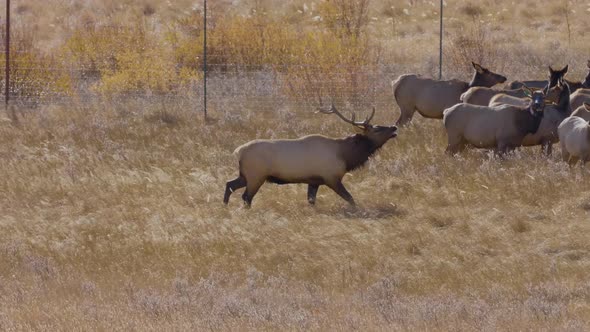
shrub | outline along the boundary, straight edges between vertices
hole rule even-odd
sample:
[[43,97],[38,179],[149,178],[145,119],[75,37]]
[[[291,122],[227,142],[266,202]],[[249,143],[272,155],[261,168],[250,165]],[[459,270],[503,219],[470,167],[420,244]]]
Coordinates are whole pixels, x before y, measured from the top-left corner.
[[[70,72],[59,59],[43,54],[39,49],[35,47],[36,43],[34,34],[23,27],[16,26],[11,29],[10,69],[11,97],[14,99],[26,101],[33,99],[37,100],[50,95],[69,95],[72,91],[72,85]],[[3,79],[5,76],[5,54],[3,51],[0,55],[0,74]],[[5,40],[5,27],[0,25],[0,44],[4,46]],[[2,80],[0,87],[3,92],[5,88],[5,82],[6,81]]]

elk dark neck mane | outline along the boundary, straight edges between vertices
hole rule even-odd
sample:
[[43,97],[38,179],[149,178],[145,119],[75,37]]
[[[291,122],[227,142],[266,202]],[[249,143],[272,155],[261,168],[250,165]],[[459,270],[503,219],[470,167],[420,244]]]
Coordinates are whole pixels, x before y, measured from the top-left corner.
[[366,163],[370,156],[374,154],[382,145],[378,146],[367,137],[363,135],[357,134],[343,139],[340,153],[345,162],[347,172],[354,170],[362,166]]
[[480,82],[479,81],[477,73],[474,73],[474,74],[470,82],[468,83],[465,82],[465,86],[464,90],[468,90],[469,88],[477,86],[481,86]]
[[535,116],[531,114],[528,108],[527,109],[521,110],[515,112],[515,118],[516,126],[523,135],[524,136],[529,133],[533,134],[537,131],[540,125],[542,118],[541,114]]
[[566,83],[564,88],[561,92],[559,97],[559,101],[557,106],[560,111],[565,114],[569,116],[572,112],[573,110],[571,109],[570,100],[570,96],[571,90],[570,86]]
[[472,79],[471,80],[468,84],[466,82],[466,85],[465,90],[466,90],[472,87],[483,86],[487,86],[486,82],[482,74],[480,74],[476,71],[473,75]]
[[588,87],[586,81],[582,82],[578,82],[574,81],[565,80],[568,84],[572,93],[578,90],[579,89]]

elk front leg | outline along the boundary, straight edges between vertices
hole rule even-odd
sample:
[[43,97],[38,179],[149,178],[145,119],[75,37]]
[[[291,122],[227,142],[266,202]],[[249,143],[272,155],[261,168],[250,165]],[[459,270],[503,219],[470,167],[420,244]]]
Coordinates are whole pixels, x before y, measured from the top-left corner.
[[316,196],[319,188],[319,185],[315,184],[309,184],[308,187],[307,196],[309,204],[314,205],[316,200]]
[[347,190],[342,183],[341,180],[339,180],[332,184],[328,184],[329,187],[333,190],[342,198],[352,205],[355,206],[356,204],[352,196]]
[[233,180],[226,183],[226,188],[223,200],[224,204],[228,204],[230,196],[235,190],[245,187],[247,183],[246,184],[246,180],[241,174],[239,177]]
[[266,179],[257,179],[250,181],[249,179],[247,182],[246,189],[243,193],[242,198],[247,208],[251,207],[252,201],[254,197],[260,188],[264,183]]

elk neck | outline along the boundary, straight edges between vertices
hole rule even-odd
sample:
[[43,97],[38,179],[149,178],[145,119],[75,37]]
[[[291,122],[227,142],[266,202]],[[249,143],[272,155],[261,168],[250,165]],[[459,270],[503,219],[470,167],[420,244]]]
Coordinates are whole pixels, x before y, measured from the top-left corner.
[[361,167],[366,163],[370,156],[374,154],[383,144],[377,145],[366,136],[358,134],[344,138],[340,147],[340,155],[346,163],[346,172],[351,171]]
[[543,117],[543,113],[536,115],[530,114],[530,106],[525,109],[521,109],[515,112],[514,120],[517,128],[524,135],[531,133],[532,134],[537,132]]

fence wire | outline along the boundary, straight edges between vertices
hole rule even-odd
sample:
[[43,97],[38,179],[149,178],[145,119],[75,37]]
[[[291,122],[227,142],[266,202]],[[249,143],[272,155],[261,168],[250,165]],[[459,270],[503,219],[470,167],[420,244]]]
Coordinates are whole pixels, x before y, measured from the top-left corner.
[[[212,112],[232,106],[242,105],[262,110],[272,110],[288,106],[294,110],[311,110],[322,104],[334,103],[353,108],[373,107],[388,107],[391,103],[391,75],[385,74],[392,69],[386,66],[367,68],[340,66],[337,73],[325,75],[322,68],[299,64],[262,67],[228,63],[211,65],[208,69],[208,105]],[[111,92],[100,91],[106,75],[119,75],[117,68],[100,72],[89,68],[50,64],[40,61],[11,60],[10,102],[21,107],[35,108],[50,104],[89,103],[106,100],[127,100],[132,99],[161,100],[181,100],[190,102],[195,111],[203,112],[202,68],[197,69],[197,77],[186,84],[171,84],[164,89],[156,90],[147,87]],[[157,68],[123,69],[124,74],[131,77],[138,76],[162,75],[162,70]],[[4,68],[0,65],[0,90],[4,99]]]

